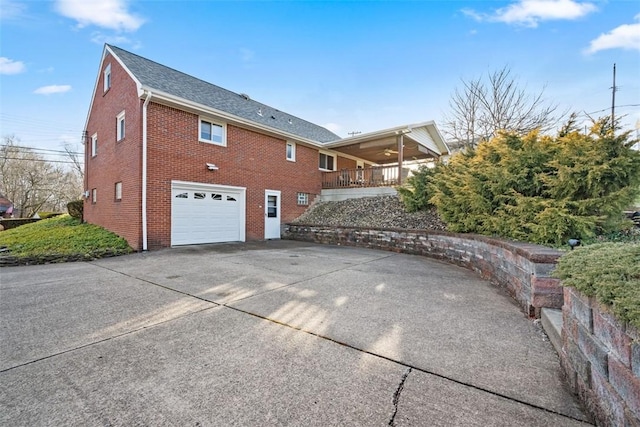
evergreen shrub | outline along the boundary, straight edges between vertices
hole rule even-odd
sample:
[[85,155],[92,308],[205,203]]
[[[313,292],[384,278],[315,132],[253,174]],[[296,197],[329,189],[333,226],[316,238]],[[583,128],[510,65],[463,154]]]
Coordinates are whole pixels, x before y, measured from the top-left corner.
[[554,275],[562,280],[563,286],[574,287],[586,296],[595,297],[599,302],[609,306],[615,315],[621,320],[630,323],[640,330],[640,243],[603,243],[586,246],[569,252],[559,259]]
[[630,132],[613,133],[604,118],[594,124],[587,135],[574,128],[572,119],[555,137],[542,136],[535,131],[524,136],[505,132],[471,150],[454,155],[448,164],[440,164],[434,169],[422,169],[408,179],[408,184],[400,192],[407,209],[424,209],[433,203],[450,231],[486,234],[542,244],[562,245],[570,238],[588,239],[600,234],[612,232],[629,226],[622,211],[636,199],[640,185],[640,153],[631,148],[634,143]]

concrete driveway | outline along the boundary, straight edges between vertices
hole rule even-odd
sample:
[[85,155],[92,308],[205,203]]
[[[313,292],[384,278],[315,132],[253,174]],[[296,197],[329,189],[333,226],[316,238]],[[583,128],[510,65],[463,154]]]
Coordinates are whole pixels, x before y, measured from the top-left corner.
[[90,262],[0,269],[0,425],[164,425],[197,426],[256,425],[469,426],[584,426],[585,415],[562,381],[558,357],[538,325],[527,319],[506,293],[464,269],[422,257],[355,248],[325,246],[286,241],[185,247]]

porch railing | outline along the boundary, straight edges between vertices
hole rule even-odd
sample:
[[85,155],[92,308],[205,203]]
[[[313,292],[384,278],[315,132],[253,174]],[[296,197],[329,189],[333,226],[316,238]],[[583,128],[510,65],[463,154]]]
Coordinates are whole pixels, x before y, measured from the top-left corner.
[[[323,172],[322,189],[328,189],[358,187],[369,187],[392,186],[399,185],[400,181],[398,178],[398,165],[391,166],[379,166],[361,169],[342,169],[338,171]],[[402,178],[403,183],[409,174],[409,168],[403,168]]]

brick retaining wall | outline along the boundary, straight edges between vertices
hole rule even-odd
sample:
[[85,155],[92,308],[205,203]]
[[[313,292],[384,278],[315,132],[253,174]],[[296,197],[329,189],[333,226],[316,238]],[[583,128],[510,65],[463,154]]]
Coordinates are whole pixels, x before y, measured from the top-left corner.
[[623,426],[640,426],[640,332],[631,326],[622,324],[602,305],[593,298],[588,298],[573,288],[564,288],[564,296],[561,362],[571,388],[587,406],[600,425]]
[[427,230],[385,229],[370,229],[354,227],[334,227],[286,224],[282,233],[285,239],[298,240],[329,244],[355,246],[421,255],[443,260],[472,269],[484,278],[505,287],[530,317],[540,317],[540,310],[544,307],[561,309],[563,302],[562,288],[558,279],[550,277],[550,273],[554,269],[561,252],[547,247],[526,243],[514,242],[480,235],[460,234]]

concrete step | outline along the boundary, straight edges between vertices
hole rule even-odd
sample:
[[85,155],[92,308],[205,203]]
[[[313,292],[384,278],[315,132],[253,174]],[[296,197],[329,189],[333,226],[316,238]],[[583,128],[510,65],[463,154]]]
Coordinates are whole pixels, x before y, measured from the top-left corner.
[[547,308],[542,308],[541,313],[541,320],[542,326],[558,354],[560,354],[562,350],[562,342],[561,333],[563,320],[562,315],[562,310]]

